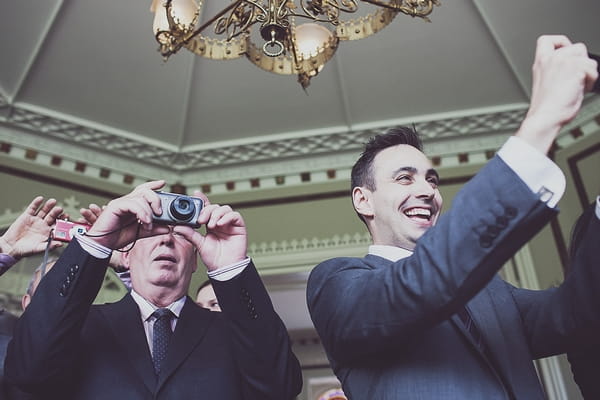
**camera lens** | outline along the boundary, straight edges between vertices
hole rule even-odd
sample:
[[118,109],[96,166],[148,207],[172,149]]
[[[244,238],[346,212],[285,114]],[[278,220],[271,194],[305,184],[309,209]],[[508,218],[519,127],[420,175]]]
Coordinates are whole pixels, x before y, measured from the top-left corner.
[[175,220],[180,221],[187,221],[191,219],[195,213],[195,206],[193,202],[189,198],[185,197],[178,197],[173,200],[170,206],[170,210],[171,214]]

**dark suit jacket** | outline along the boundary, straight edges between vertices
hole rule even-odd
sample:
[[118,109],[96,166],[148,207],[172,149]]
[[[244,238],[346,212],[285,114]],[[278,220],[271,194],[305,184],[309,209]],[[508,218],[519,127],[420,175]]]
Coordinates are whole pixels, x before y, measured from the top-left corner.
[[226,282],[212,282],[224,313],[211,312],[201,308],[188,298],[178,320],[163,369],[157,378],[154,373],[151,358],[138,307],[129,294],[115,304],[91,305],[101,285],[106,269],[106,260],[98,260],[83,251],[77,242],[73,241],[54,267],[41,282],[31,303],[17,325],[5,365],[7,379],[43,399],[166,399],[216,399],[239,400],[293,399],[301,390],[301,374],[299,364],[292,352],[285,327],[275,312],[254,266],[250,264],[238,277]]
[[[571,350],[567,355],[570,363],[574,378],[583,396],[587,400],[595,400],[600,399],[600,385],[598,381],[600,377],[600,331],[589,330],[592,344],[587,341],[582,341],[583,344]],[[587,218],[582,225],[585,225],[573,239],[576,243],[570,243],[576,250],[570,262],[572,272],[576,273],[582,269],[589,268],[600,268],[600,258],[598,248],[600,241],[600,222],[593,213],[594,209],[593,207],[589,216],[584,213],[583,217]],[[597,307],[595,312],[599,312]]]
[[[584,281],[600,282],[595,272],[587,270],[584,279],[574,280],[555,290],[537,291],[517,289],[494,275],[504,263],[556,213],[542,203],[502,160],[496,157],[460,191],[453,202],[453,207],[419,240],[412,256],[395,262],[371,254],[363,258],[337,258],[323,262],[312,271],[308,284],[307,296],[310,313],[334,369],[350,399],[357,400],[412,399],[543,399],[544,395],[531,359],[564,352],[569,338],[576,337],[590,320],[597,320],[590,311],[575,308],[574,291],[584,298],[594,297],[592,289],[584,287]],[[484,350],[474,345],[473,337],[455,314],[466,305],[483,339]],[[581,311],[582,320],[574,319],[573,310]]]

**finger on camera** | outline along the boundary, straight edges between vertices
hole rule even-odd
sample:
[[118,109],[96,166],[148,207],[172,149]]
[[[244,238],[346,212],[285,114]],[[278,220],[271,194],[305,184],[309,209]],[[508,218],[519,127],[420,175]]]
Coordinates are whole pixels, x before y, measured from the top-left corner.
[[173,232],[178,234],[191,243],[197,248],[201,246],[203,238],[201,234],[190,226],[186,225],[175,225],[173,228]]
[[214,210],[211,214],[209,221],[207,223],[207,228],[213,228],[217,226],[222,226],[224,225],[218,223],[222,218],[228,214],[233,212],[233,211],[230,206],[226,205],[224,206],[220,206]]
[[148,204],[152,212],[157,215],[162,215],[162,204],[159,195],[155,191],[148,188],[143,188],[135,193],[135,197],[142,199]]
[[245,227],[245,224],[239,212],[232,211],[219,218],[216,222],[216,227],[222,227],[226,226],[237,227]]
[[206,195],[202,192],[198,190],[195,190],[193,193],[193,197],[196,197],[201,199],[203,203],[204,208],[205,207],[211,204],[210,201]]
[[198,224],[203,225],[207,225],[214,211],[220,207],[220,205],[216,204],[208,204],[210,205],[205,205],[200,212],[197,221]]
[[51,224],[54,223],[56,219],[60,217],[63,213],[63,208],[55,204],[51,209],[50,209],[45,218],[47,223]]

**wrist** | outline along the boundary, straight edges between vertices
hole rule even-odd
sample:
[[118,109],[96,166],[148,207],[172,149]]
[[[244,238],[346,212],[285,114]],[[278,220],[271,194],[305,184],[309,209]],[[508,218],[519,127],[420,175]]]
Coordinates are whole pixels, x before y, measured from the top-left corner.
[[550,149],[560,130],[562,125],[550,122],[547,121],[547,118],[541,118],[534,115],[530,116],[528,115],[523,121],[519,129],[515,135],[523,140],[542,153],[547,154]]
[[15,259],[19,259],[20,257],[15,252],[14,246],[3,236],[0,236],[0,253],[6,254],[14,258]]

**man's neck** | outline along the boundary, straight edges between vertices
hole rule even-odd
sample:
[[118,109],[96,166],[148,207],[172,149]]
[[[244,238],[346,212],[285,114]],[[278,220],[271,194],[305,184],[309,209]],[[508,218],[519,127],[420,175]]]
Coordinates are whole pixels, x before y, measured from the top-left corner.
[[139,291],[134,284],[133,289],[138,295],[151,304],[159,308],[166,307],[184,297],[186,293],[181,291],[175,291],[171,289],[163,288],[153,288],[151,289],[143,288]]

